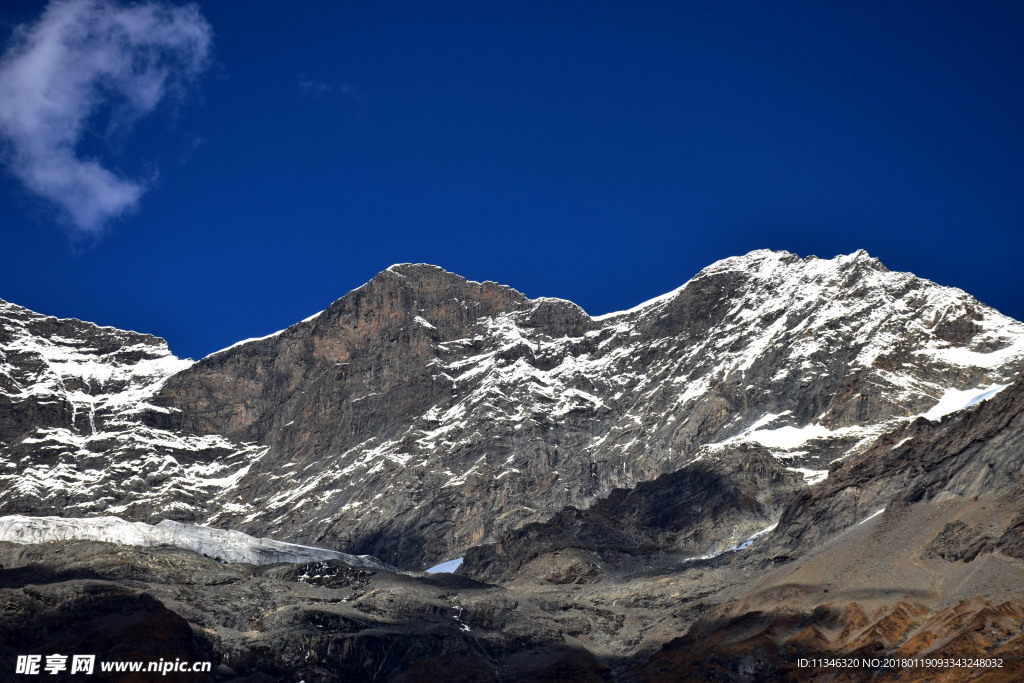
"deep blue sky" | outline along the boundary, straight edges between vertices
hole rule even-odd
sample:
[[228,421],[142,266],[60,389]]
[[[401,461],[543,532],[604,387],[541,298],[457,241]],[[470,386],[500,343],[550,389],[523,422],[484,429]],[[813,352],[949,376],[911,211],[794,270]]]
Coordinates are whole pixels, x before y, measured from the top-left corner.
[[[0,183],[3,244],[0,297],[44,313],[146,331],[166,338],[177,355],[199,357],[246,337],[265,335],[312,314],[394,262],[430,262],[473,279],[506,283],[529,295],[571,298],[593,314],[626,308],[678,286],[714,260],[764,247],[828,257],[864,248],[889,266],[962,288],[1009,315],[1024,319],[1024,291],[1019,264],[1024,223],[1024,8],[1017,2],[479,2],[250,2],[199,2],[214,32],[215,63],[184,100],[162,107],[117,139],[85,139],[82,151],[129,177],[157,177],[134,214],[115,220],[96,241],[71,238],[50,209],[5,172]],[[40,2],[5,2],[0,8],[0,28],[6,41],[12,25],[39,17]]]

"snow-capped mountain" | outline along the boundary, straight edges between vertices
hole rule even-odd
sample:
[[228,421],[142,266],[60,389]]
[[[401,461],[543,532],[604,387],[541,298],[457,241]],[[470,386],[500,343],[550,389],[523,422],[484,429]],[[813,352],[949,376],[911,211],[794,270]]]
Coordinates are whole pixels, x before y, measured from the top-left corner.
[[[502,284],[472,282],[431,265],[392,266],[316,315],[272,336],[235,345],[193,364],[174,359],[155,338],[44,317],[7,304],[2,310],[0,438],[6,477],[0,481],[0,511],[31,514],[115,514],[141,522],[170,518],[380,557],[401,567],[427,566],[530,522],[542,522],[567,505],[584,508],[611,491],[749,448],[766,449],[780,466],[814,484],[827,476],[829,462],[868,450],[878,437],[921,415],[931,419],[992,395],[1016,376],[1024,359],[1024,327],[957,290],[889,270],[863,252],[827,259],[758,251],[712,264],[678,289],[627,311],[593,317],[568,300],[531,299]],[[734,528],[714,546],[725,547],[756,529]]]

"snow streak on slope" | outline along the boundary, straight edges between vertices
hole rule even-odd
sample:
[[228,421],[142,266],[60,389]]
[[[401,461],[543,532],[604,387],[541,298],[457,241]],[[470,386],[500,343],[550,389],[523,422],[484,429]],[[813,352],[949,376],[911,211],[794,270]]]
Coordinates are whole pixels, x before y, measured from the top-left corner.
[[453,573],[463,564],[463,558],[460,557],[452,560],[446,561],[424,570],[425,573]]
[[937,403],[921,416],[936,422],[947,415],[966,409],[991,398],[1010,385],[1006,384],[999,384],[988,387],[980,387],[968,390],[953,388],[947,389]]

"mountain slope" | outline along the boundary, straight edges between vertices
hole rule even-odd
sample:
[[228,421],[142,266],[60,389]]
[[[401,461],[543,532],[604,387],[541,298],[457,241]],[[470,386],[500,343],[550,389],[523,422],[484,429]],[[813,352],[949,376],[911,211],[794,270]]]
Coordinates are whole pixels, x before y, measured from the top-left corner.
[[[991,398],[936,422],[922,418],[899,425],[868,450],[837,464],[826,481],[787,501],[777,527],[734,550],[710,557],[648,562],[655,547],[672,548],[670,537],[651,542],[656,529],[683,537],[701,522],[672,514],[723,493],[685,470],[613,495],[587,511],[566,510],[545,525],[528,526],[532,543],[550,556],[559,544],[597,541],[594,556],[611,549],[605,575],[576,571],[588,568],[570,548],[549,573],[535,562],[516,570],[502,588],[451,575],[409,576],[351,567],[336,561],[264,567],[220,563],[177,549],[69,541],[31,545],[0,543],[0,591],[7,607],[7,670],[18,652],[90,649],[107,662],[130,648],[142,658],[206,659],[227,667],[222,679],[262,673],[276,680],[501,681],[542,680],[592,681],[763,680],[907,681],[1017,680],[1024,669],[1024,563],[1021,542],[1021,446],[1024,433],[1024,379]],[[744,454],[762,471],[738,480],[739,500],[780,465],[759,446],[746,446],[716,461],[694,463],[720,472],[741,467]],[[801,659],[910,657],[912,665],[842,667],[798,664]],[[158,647],[139,645],[139,625],[166,633]],[[935,666],[923,662],[936,659],[1002,662]],[[91,628],[71,633],[66,627],[69,615]],[[603,539],[602,522],[619,536]],[[590,536],[572,533],[575,519]],[[644,561],[628,565],[631,552]]]
[[[271,336],[240,343],[195,363],[174,359],[157,338],[41,316],[6,303],[0,309],[0,513],[63,516],[65,520],[14,520],[11,537],[52,543],[0,543],[0,594],[20,629],[6,633],[14,654],[37,642],[59,652],[80,641],[107,657],[139,645],[133,622],[174,633],[155,656],[209,658],[240,674],[286,679],[487,680],[1015,680],[1024,669],[1024,520],[1021,452],[1024,445],[1024,327],[956,290],[887,269],[862,252],[827,260],[761,251],[713,264],[675,291],[622,313],[591,317],[568,301],[529,298],[501,284],[471,282],[431,265],[395,265],[315,316]],[[418,576],[330,561],[258,567],[233,561],[268,559],[260,548],[304,554],[239,532],[355,553],[371,553],[406,569],[464,555],[459,575]],[[1001,657],[1007,666],[831,669],[796,665],[797,660],[839,656]],[[198,540],[256,551],[223,565],[185,550],[153,545],[167,539],[192,549]],[[142,547],[91,542],[108,523],[140,539]],[[119,628],[110,638],[62,628],[69,616]],[[166,518],[232,530],[72,519],[110,514],[150,524]]]

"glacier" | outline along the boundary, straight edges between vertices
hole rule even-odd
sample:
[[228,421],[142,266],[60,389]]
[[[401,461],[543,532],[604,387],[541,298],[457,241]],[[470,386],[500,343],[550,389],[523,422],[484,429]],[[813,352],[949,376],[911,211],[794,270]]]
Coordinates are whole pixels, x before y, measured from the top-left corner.
[[339,560],[353,566],[376,569],[391,569],[371,556],[356,556],[332,550],[283,542],[265,538],[258,538],[236,531],[204,527],[165,520],[154,526],[140,522],[130,522],[115,516],[84,518],[34,517],[12,515],[0,517],[0,541],[27,544],[82,540],[96,541],[143,547],[171,546],[188,550],[224,562],[262,565],[280,563],[301,563],[328,560]]

